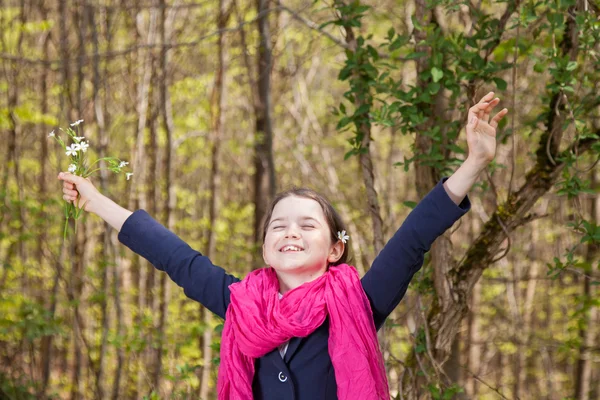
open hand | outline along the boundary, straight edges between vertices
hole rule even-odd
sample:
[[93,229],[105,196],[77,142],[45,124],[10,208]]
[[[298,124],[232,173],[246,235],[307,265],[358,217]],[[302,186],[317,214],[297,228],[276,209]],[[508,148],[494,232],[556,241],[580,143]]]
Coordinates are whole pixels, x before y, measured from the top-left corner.
[[487,165],[493,160],[496,150],[496,130],[500,121],[509,111],[505,108],[498,112],[490,121],[490,115],[492,111],[500,102],[499,98],[494,98],[494,92],[490,92],[482,98],[479,102],[469,109],[468,116],[468,123],[466,127],[468,148],[469,153],[468,157],[473,159],[478,165]]

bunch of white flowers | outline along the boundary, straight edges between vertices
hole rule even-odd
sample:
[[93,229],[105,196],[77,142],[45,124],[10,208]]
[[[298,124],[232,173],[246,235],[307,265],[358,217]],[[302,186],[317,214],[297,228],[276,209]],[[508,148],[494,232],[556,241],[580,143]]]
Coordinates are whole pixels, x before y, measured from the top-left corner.
[[[67,135],[71,142],[68,146],[63,139],[53,131],[49,133],[48,137],[53,138],[62,146],[70,163],[68,169],[70,173],[87,178],[97,171],[104,169],[95,164],[103,160],[109,165],[106,169],[119,174],[129,163],[114,157],[105,157],[99,158],[91,163],[88,162],[88,154],[89,142],[83,136],[79,136],[73,128],[79,130],[78,126],[84,121],[78,120],[72,124],[65,130],[59,127],[59,130]],[[64,211],[65,215],[64,238],[67,234],[68,220],[71,218],[75,220],[75,232],[77,227],[77,221],[85,207],[85,203],[79,207],[79,199],[74,202],[65,202]],[[125,172],[126,178],[128,181],[133,174],[131,172]]]

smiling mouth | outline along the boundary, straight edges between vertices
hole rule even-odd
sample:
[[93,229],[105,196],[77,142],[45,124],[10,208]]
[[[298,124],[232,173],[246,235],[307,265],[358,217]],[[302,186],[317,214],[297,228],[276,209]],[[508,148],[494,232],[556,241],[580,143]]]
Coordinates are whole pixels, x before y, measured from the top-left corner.
[[297,246],[289,245],[287,246],[285,246],[279,250],[283,253],[296,252],[300,252],[305,250]]

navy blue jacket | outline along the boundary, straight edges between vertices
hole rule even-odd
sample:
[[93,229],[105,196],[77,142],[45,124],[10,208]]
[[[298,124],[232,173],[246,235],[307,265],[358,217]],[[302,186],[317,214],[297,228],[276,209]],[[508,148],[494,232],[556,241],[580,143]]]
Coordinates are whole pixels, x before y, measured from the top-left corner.
[[[406,291],[412,277],[421,267],[424,256],[436,238],[454,224],[471,206],[467,197],[457,207],[446,193],[441,181],[415,208],[376,258],[369,270],[361,280],[365,292],[371,303],[375,325],[379,330],[387,317],[399,303]],[[136,210],[125,222],[118,236],[120,241],[132,250],[145,258],[158,269],[167,273],[172,280],[180,286],[188,297],[199,302],[223,319],[230,301],[229,285],[240,280],[211,262],[208,258],[192,248],[142,210]],[[306,338],[292,338],[283,360],[277,348],[257,360],[253,385],[254,398],[269,400],[332,400],[337,399],[334,371],[328,351],[328,320]]]

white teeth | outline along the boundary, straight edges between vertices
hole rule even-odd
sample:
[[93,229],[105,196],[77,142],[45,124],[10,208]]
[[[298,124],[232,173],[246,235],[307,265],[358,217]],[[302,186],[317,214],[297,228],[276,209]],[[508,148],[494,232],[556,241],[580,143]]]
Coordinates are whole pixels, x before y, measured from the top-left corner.
[[280,250],[281,252],[294,251],[302,251],[302,249],[298,247],[290,245],[289,245],[287,246],[286,246]]

